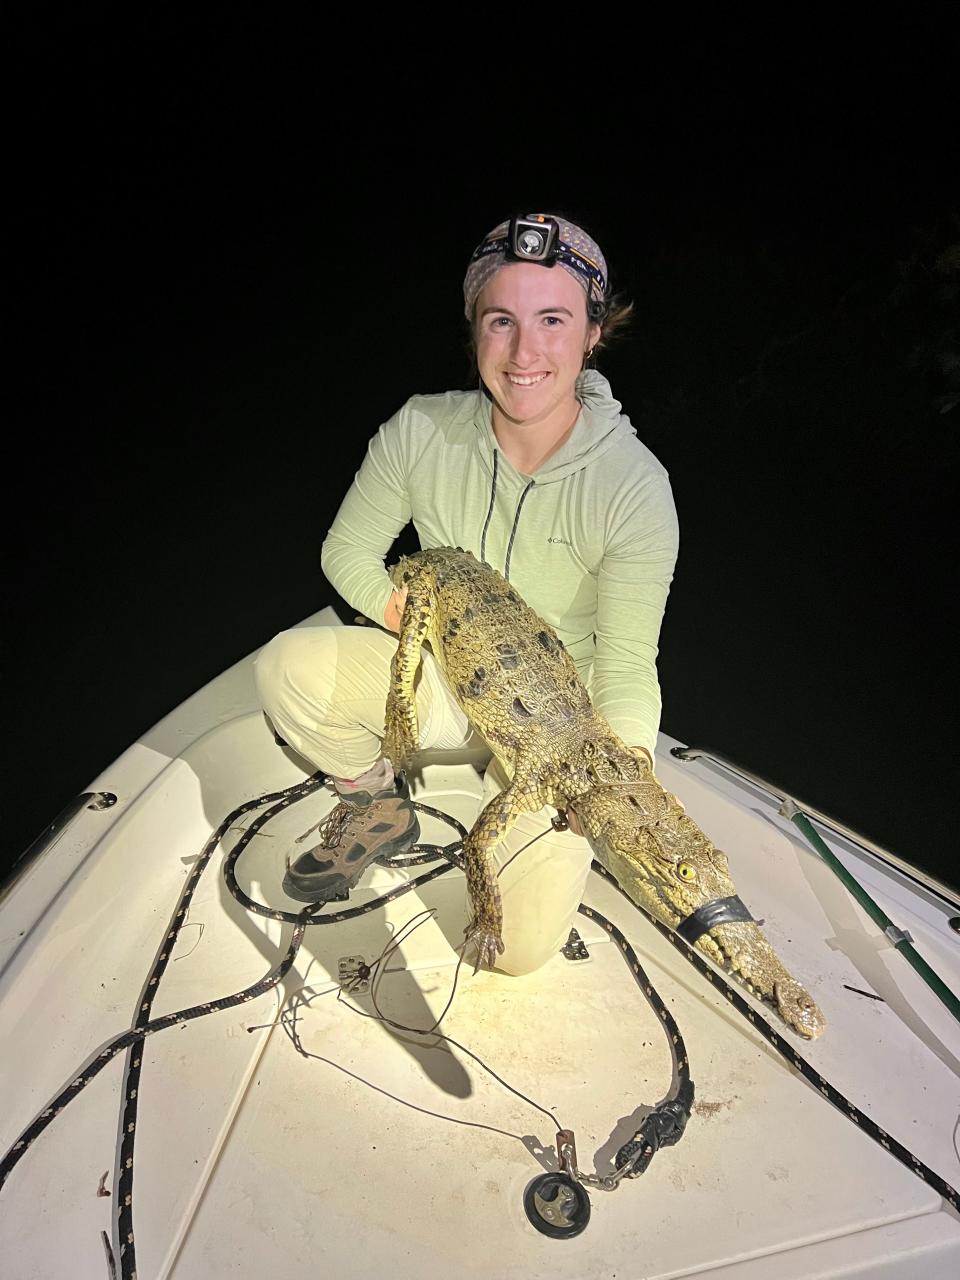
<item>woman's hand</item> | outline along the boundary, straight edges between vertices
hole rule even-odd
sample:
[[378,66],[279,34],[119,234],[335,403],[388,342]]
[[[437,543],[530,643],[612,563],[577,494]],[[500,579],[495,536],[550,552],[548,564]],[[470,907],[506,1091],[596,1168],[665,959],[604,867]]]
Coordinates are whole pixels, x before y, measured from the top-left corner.
[[384,611],[384,624],[392,632],[399,633],[400,626],[407,595],[408,589],[405,585],[402,589],[395,589]]

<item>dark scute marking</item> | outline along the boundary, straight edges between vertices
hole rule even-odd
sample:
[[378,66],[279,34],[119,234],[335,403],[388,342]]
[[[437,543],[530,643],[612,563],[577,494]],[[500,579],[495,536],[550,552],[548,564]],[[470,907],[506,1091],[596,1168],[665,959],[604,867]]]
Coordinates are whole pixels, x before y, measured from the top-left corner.
[[572,691],[577,691],[579,686],[579,682],[577,678],[571,678],[568,682],[568,686]]
[[523,719],[529,719],[533,717],[534,712],[524,704],[520,698],[514,698],[512,705],[512,710],[517,717]]
[[490,592],[486,592],[482,597],[483,603],[491,605],[495,605],[500,603],[502,599],[501,595]]
[[476,679],[482,681],[486,679],[487,673],[483,667],[479,667],[475,670],[474,675]]
[[447,632],[448,636],[455,636],[459,629],[459,620],[455,618],[448,619],[447,628]]
[[509,590],[506,597],[511,603],[519,603],[519,597],[513,590]]
[[545,651],[552,652],[556,649],[556,642],[549,632],[542,630],[536,634],[536,640]]
[[412,580],[414,576],[413,572],[409,570],[405,570],[402,575],[403,582],[408,583]]
[[501,655],[498,659],[498,665],[504,670],[513,670],[520,666],[521,660],[514,645],[507,643],[501,643],[496,645],[496,652]]
[[471,606],[467,606],[463,612],[463,621],[469,622],[473,620],[475,616],[474,610]]
[[464,549],[460,546],[455,547],[456,551],[457,551],[462,553]]

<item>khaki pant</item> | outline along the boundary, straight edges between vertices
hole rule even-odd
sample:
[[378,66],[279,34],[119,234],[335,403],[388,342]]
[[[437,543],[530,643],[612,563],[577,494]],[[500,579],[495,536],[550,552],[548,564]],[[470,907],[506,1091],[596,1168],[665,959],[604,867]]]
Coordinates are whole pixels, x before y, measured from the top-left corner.
[[[262,649],[255,663],[255,676],[260,702],[282,739],[317,768],[336,777],[355,778],[380,758],[391,661],[397,638],[381,629],[366,626],[298,628],[279,634]],[[569,831],[557,832],[550,825],[554,811],[546,808],[534,814],[523,814],[492,854],[496,867],[501,867],[526,843],[538,837],[499,877],[504,916],[503,939],[506,948],[496,967],[508,973],[523,974],[537,969],[553,956],[566,941],[588,876],[592,854],[587,841]],[[465,746],[472,736],[468,720],[454,699],[434,656],[424,649],[416,689],[422,749],[451,750]],[[483,780],[483,804],[507,786],[507,774],[494,759]]]

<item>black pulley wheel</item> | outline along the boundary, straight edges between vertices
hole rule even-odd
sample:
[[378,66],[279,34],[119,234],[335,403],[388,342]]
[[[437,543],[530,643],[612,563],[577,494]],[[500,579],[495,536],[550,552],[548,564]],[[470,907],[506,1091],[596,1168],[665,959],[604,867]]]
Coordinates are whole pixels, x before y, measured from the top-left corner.
[[531,1181],[524,1194],[524,1206],[528,1219],[537,1230],[550,1237],[561,1239],[571,1238],[581,1233],[589,1222],[591,1209],[589,1199],[583,1186],[565,1173],[546,1173]]

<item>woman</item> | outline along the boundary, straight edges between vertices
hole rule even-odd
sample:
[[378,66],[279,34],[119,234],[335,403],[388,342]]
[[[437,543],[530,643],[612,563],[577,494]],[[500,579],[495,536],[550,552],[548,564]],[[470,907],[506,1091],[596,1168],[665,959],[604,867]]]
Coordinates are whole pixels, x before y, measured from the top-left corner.
[[[474,251],[463,284],[465,311],[480,379],[479,391],[414,396],[379,430],[323,544],[321,565],[342,598],[387,629],[367,627],[296,629],[276,637],[260,652],[255,669],[261,703],[283,739],[333,779],[341,801],[320,827],[320,844],[290,866],[283,888],[300,901],[322,901],[353,883],[373,859],[407,849],[420,835],[408,792],[396,788],[392,767],[380,752],[390,665],[405,598],[393,588],[383,563],[398,533],[412,518],[422,546],[461,546],[504,573],[528,603],[556,630],[589,687],[594,704],[622,739],[653,760],[661,703],[655,663],[660,626],[678,551],[677,521],[667,471],[639,440],[604,377],[586,364],[631,311],[610,298],[605,257],[583,229],[561,217],[534,213],[498,225]],[[545,963],[565,941],[588,874],[592,855],[572,816],[570,830],[555,832],[548,809],[521,818],[493,855],[499,867],[528,845],[499,878],[504,913],[502,970],[527,973]],[[466,745],[471,729],[432,656],[425,650],[417,694],[422,748],[453,749]],[[502,768],[494,762],[484,778],[484,803],[507,784]]]

